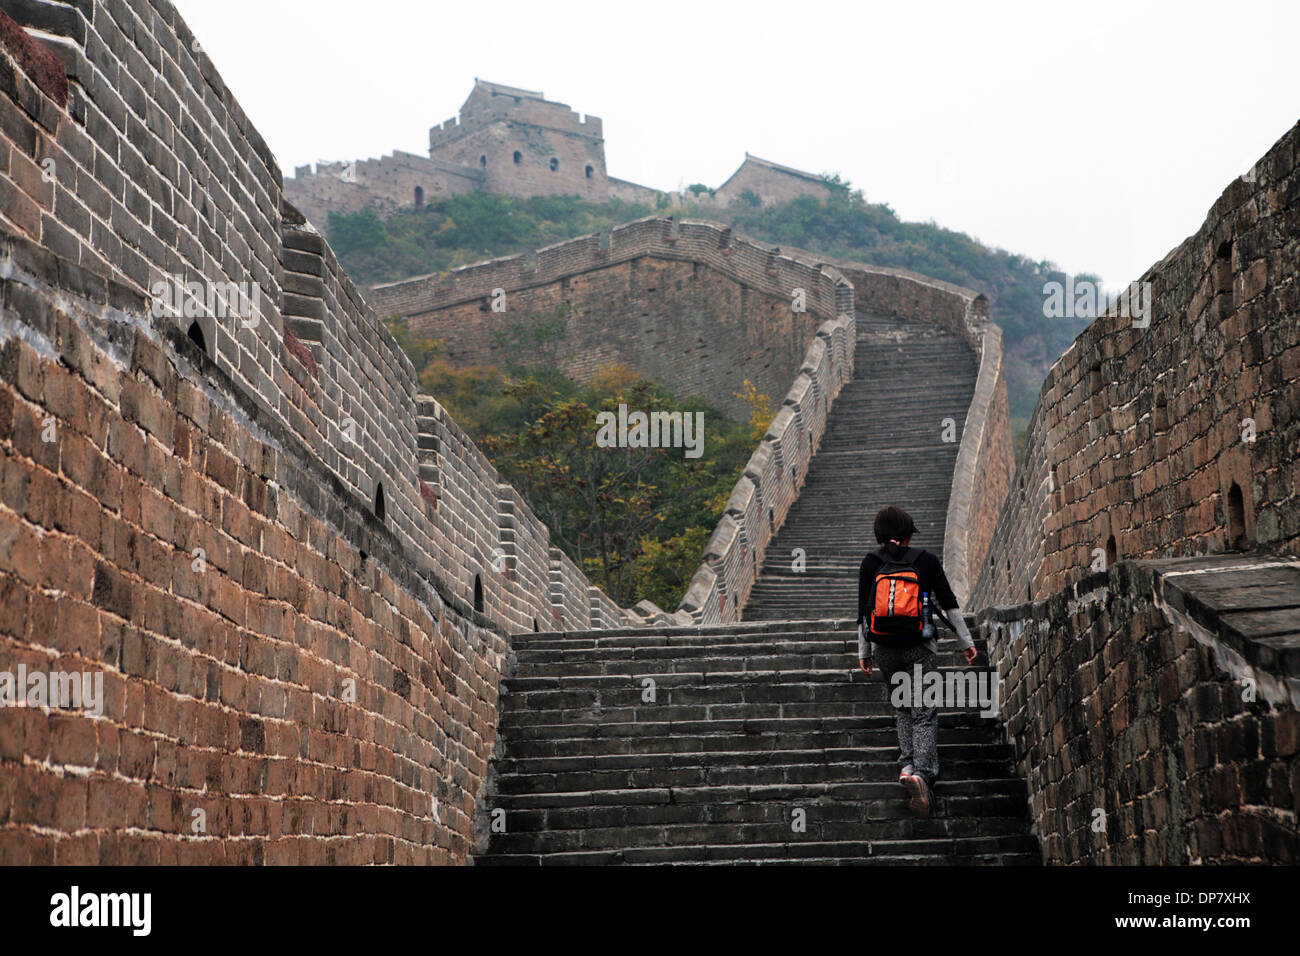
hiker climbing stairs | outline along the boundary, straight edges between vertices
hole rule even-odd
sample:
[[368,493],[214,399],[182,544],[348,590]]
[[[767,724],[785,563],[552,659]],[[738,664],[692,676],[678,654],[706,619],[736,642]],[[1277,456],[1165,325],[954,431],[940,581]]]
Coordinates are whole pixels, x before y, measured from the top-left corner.
[[[1029,833],[1025,784],[1012,771],[1012,753],[997,724],[972,710],[940,711],[940,771],[931,818],[913,818],[898,778],[897,742],[885,684],[856,670],[856,641],[851,622],[825,620],[517,635],[513,673],[504,683],[491,808],[499,825],[480,864],[833,863],[896,864],[1038,864],[1037,842]],[[955,640],[942,640],[938,664],[946,672],[959,666]]]
[[[886,505],[899,505],[912,516],[918,529],[912,543],[942,557],[947,508],[962,426],[973,394],[978,370],[976,354],[960,337],[942,328],[858,312],[854,378],[845,384],[831,407],[829,422],[799,495],[765,553],[760,572],[741,615],[744,620],[790,620],[856,617],[857,573],[864,554],[876,547],[872,527],[875,514]],[[944,441],[944,418],[953,420],[948,436],[957,440]],[[804,567],[796,566],[796,548],[803,556]]]

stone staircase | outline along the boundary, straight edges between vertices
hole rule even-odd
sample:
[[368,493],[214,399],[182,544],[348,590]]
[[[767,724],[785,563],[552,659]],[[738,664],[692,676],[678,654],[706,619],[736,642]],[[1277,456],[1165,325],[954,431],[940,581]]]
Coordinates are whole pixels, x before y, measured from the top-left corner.
[[[795,503],[765,553],[759,576],[741,613],[745,620],[794,620],[828,618],[856,618],[857,572],[863,556],[876,547],[872,526],[875,514],[889,503],[901,506],[912,515],[918,530],[912,543],[941,556],[952,476],[965,415],[973,395],[978,369],[977,356],[963,340],[943,329],[858,312],[854,379],[843,387],[832,407],[829,424]],[[943,442],[943,418],[954,418],[956,441]],[[805,569],[795,571],[793,550],[803,549]]]
[[[859,313],[855,379],[842,390],[800,496],[771,547],[741,624],[517,635],[511,675],[504,682],[490,806],[499,827],[477,864],[1037,864],[1041,856],[1029,828],[1025,783],[1012,773],[1012,752],[997,723],[972,710],[940,712],[940,777],[931,818],[915,819],[898,779],[897,742],[885,684],[856,670],[856,569],[873,540],[873,514],[888,502],[908,508],[919,526],[915,543],[940,554],[957,442],[942,442],[942,418],[953,417],[958,440],[977,374],[976,357],[964,342],[942,330]],[[960,666],[954,640],[942,640],[939,665],[944,672]],[[791,573],[791,548],[807,552],[807,572]]]
[[[504,810],[504,832],[492,834],[488,852],[477,864],[954,864],[1036,864],[1041,859],[1028,827],[1025,784],[1011,772],[1012,753],[995,723],[972,710],[941,712],[941,778],[935,787],[936,809],[931,819],[913,819],[897,777],[897,743],[884,683],[856,670],[856,641],[850,621],[830,620],[518,635],[513,673],[505,682],[490,810]],[[947,670],[959,664],[954,642],[941,643],[940,665]]]

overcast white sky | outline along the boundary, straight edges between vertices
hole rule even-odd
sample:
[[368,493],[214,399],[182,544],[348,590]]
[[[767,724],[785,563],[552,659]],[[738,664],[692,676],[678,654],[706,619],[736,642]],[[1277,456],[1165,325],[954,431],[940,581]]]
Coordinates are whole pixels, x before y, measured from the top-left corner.
[[840,172],[873,201],[889,203],[905,220],[932,220],[1011,251],[1100,275],[1111,288],[1131,281],[1198,227],[1214,200],[1300,118],[1300,4],[1291,0],[1023,2],[878,2],[651,0],[636,2],[349,0],[174,0],[287,173],[310,161],[378,156],[397,148],[427,154],[427,128],[456,114],[476,77],[536,90],[604,120],[609,174],[666,190],[695,182],[719,186],[748,152],[813,172]]

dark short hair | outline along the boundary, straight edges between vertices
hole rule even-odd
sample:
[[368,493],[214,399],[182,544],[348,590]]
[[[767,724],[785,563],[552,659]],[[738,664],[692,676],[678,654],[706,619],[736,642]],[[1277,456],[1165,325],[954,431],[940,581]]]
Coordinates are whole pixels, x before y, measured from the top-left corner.
[[901,541],[915,533],[916,527],[913,520],[907,512],[896,506],[890,506],[881,510],[876,516],[874,524],[874,532],[878,543],[882,545],[891,540]]

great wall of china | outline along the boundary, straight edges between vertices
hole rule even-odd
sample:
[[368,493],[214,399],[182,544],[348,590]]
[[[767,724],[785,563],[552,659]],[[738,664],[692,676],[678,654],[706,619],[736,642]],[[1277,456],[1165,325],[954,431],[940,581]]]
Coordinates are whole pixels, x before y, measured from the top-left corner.
[[[0,709],[0,863],[416,863],[899,858],[991,862],[1295,862],[1300,774],[1298,549],[1300,126],[1224,193],[1200,231],[1148,272],[1155,309],[1148,329],[1116,314],[1098,319],[1050,371],[1013,475],[999,334],[982,296],[918,276],[753,244],[713,224],[653,218],[552,248],[363,293],[347,278],[320,233],[288,202],[275,160],[182,20],[165,0],[27,0],[0,23],[0,667],[102,673],[103,713]],[[941,796],[952,815],[928,828],[902,819],[844,751],[880,745],[882,699],[853,679],[848,622],[746,621],[744,611],[767,549],[797,500],[847,384],[871,372],[855,366],[856,345],[874,333],[907,344],[939,334],[972,354],[973,379],[946,494],[941,549],[988,660],[1004,680],[999,721],[953,721],[959,770]],[[379,320],[396,312],[476,357],[486,354],[484,298],[498,287],[522,315],[561,307],[591,362],[625,361],[679,389],[725,397],[746,376],[785,401],[732,495],[681,608],[619,608],[550,542],[546,528],[434,399],[418,394],[414,368]],[[235,317],[159,313],[159,281],[257,286],[257,310]],[[795,797],[821,813],[803,849],[774,836]],[[647,709],[628,690],[646,673],[661,679],[664,698]],[[495,807],[520,825],[491,841],[484,820]],[[807,312],[790,310],[792,289],[807,291]]]

